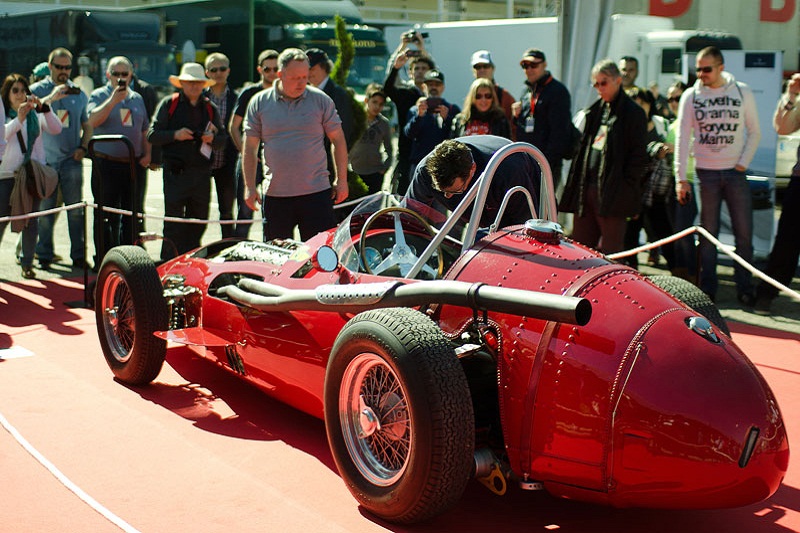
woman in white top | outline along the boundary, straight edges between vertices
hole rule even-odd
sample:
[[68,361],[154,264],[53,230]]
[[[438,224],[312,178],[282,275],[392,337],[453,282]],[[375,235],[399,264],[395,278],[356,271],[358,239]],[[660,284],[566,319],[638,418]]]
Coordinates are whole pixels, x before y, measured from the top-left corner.
[[[14,184],[14,172],[30,158],[46,165],[45,153],[41,135],[43,129],[51,134],[58,134],[62,130],[60,119],[50,110],[49,103],[64,97],[57,91],[41,99],[30,93],[27,78],[19,74],[12,74],[6,77],[0,89],[0,94],[6,114],[4,139],[7,142],[0,167],[0,218],[7,216],[11,213],[10,199]],[[35,273],[32,268],[38,228],[37,219],[33,217],[22,232],[22,244],[20,262],[22,269],[22,277],[30,279],[35,278]],[[39,198],[34,198],[32,211],[37,211],[39,207]],[[0,240],[2,239],[7,223],[0,223]],[[19,140],[21,135],[27,153],[23,153]]]

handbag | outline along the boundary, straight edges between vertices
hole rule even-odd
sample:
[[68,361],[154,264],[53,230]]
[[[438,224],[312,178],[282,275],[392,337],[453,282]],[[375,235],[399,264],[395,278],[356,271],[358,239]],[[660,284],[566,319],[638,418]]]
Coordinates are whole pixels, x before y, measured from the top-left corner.
[[[42,199],[47,198],[53,194],[58,184],[58,174],[56,170],[33,159],[29,159],[15,170],[15,182],[24,184],[27,191],[32,197]],[[20,131],[17,131],[18,140],[23,154],[27,152],[25,143]]]

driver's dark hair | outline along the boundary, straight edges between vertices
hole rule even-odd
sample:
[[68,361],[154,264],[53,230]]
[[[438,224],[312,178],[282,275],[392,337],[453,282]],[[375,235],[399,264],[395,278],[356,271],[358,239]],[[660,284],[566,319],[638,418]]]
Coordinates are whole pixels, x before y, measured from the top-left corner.
[[457,140],[445,140],[436,147],[426,160],[425,167],[432,179],[432,184],[435,189],[440,191],[451,186],[456,178],[466,179],[469,175],[473,161],[472,153],[467,145]]

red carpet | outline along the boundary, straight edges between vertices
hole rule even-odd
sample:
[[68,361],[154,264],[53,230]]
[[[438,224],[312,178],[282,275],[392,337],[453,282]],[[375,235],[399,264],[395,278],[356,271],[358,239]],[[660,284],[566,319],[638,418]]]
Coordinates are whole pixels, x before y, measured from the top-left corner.
[[[65,280],[18,284],[0,283],[0,350],[9,359],[0,359],[0,414],[64,476],[121,522],[117,527],[69,490],[28,453],[6,430],[0,430],[0,531],[118,531],[127,524],[140,531],[272,531],[291,532],[448,531],[691,532],[710,531],[777,532],[800,531],[800,464],[795,456],[782,487],[770,500],[747,508],[719,511],[617,510],[552,498],[546,494],[512,490],[506,497],[496,497],[473,482],[455,510],[415,529],[384,524],[361,511],[337,475],[328,449],[322,422],[279,404],[236,378],[195,357],[177,357],[183,348],[171,348],[168,362],[155,384],[133,390],[114,381],[103,359],[96,336],[93,311],[67,308],[63,302],[83,300],[81,285]],[[730,322],[735,340],[758,366],[778,397],[791,440],[800,434],[800,341],[794,335]]]

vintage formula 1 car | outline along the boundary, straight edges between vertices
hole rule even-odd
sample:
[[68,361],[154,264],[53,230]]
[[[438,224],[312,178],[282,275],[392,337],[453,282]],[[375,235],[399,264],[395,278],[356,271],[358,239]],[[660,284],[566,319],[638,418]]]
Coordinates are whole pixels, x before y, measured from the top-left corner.
[[[101,265],[96,291],[97,327],[106,361],[119,381],[143,385],[158,377],[169,341],[193,346],[196,352],[298,409],[324,419],[331,450],[341,476],[362,507],[387,520],[410,524],[432,517],[457,502],[472,475],[501,495],[512,482],[525,489],[544,489],[558,496],[622,507],[715,508],[740,506],[763,500],[776,491],[788,467],[789,445],[777,400],[755,367],[732,341],[716,307],[694,285],[669,277],[650,279],[564,237],[557,222],[551,174],[540,151],[519,142],[499,151],[455,212],[437,229],[416,211],[388,196],[366,198],[338,227],[304,242],[281,240],[266,242],[221,240],[156,267],[141,247],[115,247]],[[482,230],[477,222],[498,164],[506,155],[522,151],[536,158],[544,172],[537,206],[524,189],[506,194],[524,194],[533,214],[527,224]],[[467,224],[458,232],[468,205],[474,208]]]

